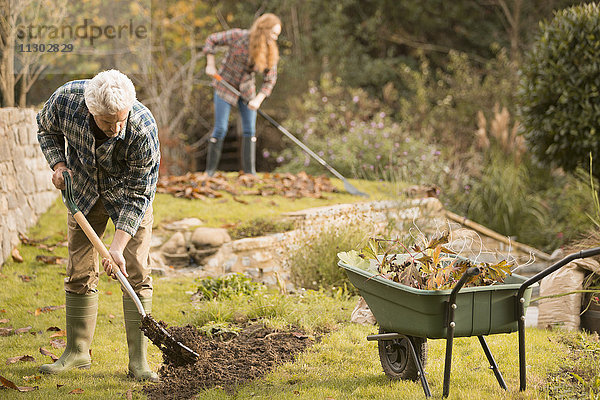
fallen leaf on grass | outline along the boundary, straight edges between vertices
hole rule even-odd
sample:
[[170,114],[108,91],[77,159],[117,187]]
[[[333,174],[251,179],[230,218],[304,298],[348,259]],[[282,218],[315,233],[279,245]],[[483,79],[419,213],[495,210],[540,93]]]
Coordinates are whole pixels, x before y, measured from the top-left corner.
[[35,375],[30,376],[25,376],[22,378],[26,381],[39,380],[41,379],[41,376],[39,375]]
[[52,326],[48,328],[47,327],[46,331],[58,331],[62,330],[60,328],[55,326]]
[[84,390],[79,388],[75,389],[73,389],[73,390],[68,393],[70,394],[83,394],[84,392]]
[[50,338],[57,337],[62,337],[66,336],[66,332],[62,330],[60,331],[59,331],[51,335],[50,334]]
[[16,247],[11,251],[11,255],[14,261],[18,263],[22,263],[24,260],[22,256],[21,256],[19,251]]
[[65,308],[65,305],[60,305],[58,306],[47,306],[39,308],[36,309],[34,313],[36,315],[34,316],[39,316],[41,313],[53,311],[60,309]]
[[245,205],[249,204],[248,202],[242,199],[236,198],[238,197],[232,196],[233,200],[242,204],[247,204]]
[[0,313],[6,313],[6,309],[0,309]]
[[6,364],[8,365],[13,364],[20,361],[27,362],[31,362],[35,361],[35,358],[29,355],[25,355],[21,356],[13,357],[7,359]]
[[0,383],[2,383],[2,387],[4,387],[16,390],[20,392],[27,392],[31,391],[36,390],[39,388],[37,387],[20,387],[16,385],[11,381],[7,379],[0,375]]
[[108,295],[112,295],[112,292],[110,291],[106,291],[105,294]]
[[114,319],[115,317],[115,315],[111,314],[110,313],[108,317],[110,318],[108,319]]
[[7,319],[3,318],[4,319],[0,319],[0,323],[7,323],[11,320]]
[[62,339],[52,339],[51,341],[50,339],[50,344],[52,347],[57,349],[66,347],[66,342]]
[[19,238],[21,242],[25,245],[36,247],[36,248],[52,252],[57,246],[62,247],[66,247],[66,242],[61,242],[54,244],[49,244],[41,243],[49,238],[47,237],[38,240],[34,239],[30,239],[25,235],[19,232]]
[[37,255],[36,257],[36,261],[38,261],[42,262],[46,264],[63,264],[64,262],[64,258],[56,256]]
[[40,347],[39,350],[42,355],[50,356],[49,357],[53,360],[51,361],[55,361],[59,359],[59,357],[58,357],[51,352],[46,349],[42,347]]
[[28,326],[26,327],[15,329],[14,333],[16,334],[20,334],[25,333],[31,330],[32,328],[32,326]]
[[0,327],[0,336],[8,336],[12,334],[13,334],[13,328],[6,328]]
[[64,384],[56,384],[57,388],[58,389],[64,386]]
[[126,393],[126,399],[128,400],[132,400],[133,396],[132,394],[132,390],[130,388]]
[[22,281],[23,282],[30,282],[33,278],[33,277],[25,275],[18,275],[18,276]]

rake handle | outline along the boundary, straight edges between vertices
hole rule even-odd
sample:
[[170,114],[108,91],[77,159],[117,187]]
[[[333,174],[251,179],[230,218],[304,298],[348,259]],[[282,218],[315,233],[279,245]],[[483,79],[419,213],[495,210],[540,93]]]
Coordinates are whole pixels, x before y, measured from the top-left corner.
[[[342,175],[318,155],[315,153],[286,129],[266,113],[259,109],[256,111],[287,137],[300,147],[324,167],[328,169],[332,174],[345,183],[345,185],[351,185]],[[240,97],[245,104],[248,104],[248,99],[243,98],[239,90],[238,90],[225,80],[218,74],[214,74],[212,77],[222,84],[236,95]],[[354,189],[357,193],[366,197],[369,197],[366,194],[359,192],[355,187]]]

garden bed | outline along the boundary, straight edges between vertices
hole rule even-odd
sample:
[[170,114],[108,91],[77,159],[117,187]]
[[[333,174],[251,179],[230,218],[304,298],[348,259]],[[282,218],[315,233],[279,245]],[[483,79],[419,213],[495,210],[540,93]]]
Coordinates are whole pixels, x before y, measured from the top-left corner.
[[293,361],[296,354],[303,351],[315,341],[299,330],[276,331],[256,322],[246,326],[239,334],[228,332],[210,337],[191,326],[168,328],[174,337],[200,354],[199,360],[191,365],[180,365],[179,360],[166,359],[159,371],[161,383],[146,385],[143,390],[150,399],[185,399],[192,398],[204,389],[219,387],[233,393],[238,385],[255,379],[274,369],[277,365]]

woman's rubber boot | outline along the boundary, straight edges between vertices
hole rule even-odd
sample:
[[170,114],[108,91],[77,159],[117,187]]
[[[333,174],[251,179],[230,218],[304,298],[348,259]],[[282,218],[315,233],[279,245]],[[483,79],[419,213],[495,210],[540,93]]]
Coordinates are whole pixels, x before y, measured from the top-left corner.
[[213,176],[217,169],[221,155],[224,139],[214,138],[216,137],[210,137],[208,145],[206,163],[206,167],[205,171],[208,176]]
[[[133,300],[128,296],[123,298],[123,306],[125,325],[129,356],[128,376],[139,381],[159,382],[158,375],[149,368],[147,361],[147,348],[148,342],[141,329],[141,316],[137,309]],[[145,311],[149,314],[151,310],[152,298],[140,298]]]
[[74,368],[87,369],[91,367],[90,346],[93,337],[97,319],[98,299],[98,293],[82,295],[70,293],[66,292],[66,332],[67,342],[65,350],[59,359],[52,364],[45,364],[40,367],[40,373],[56,374],[68,371]]
[[249,174],[256,175],[255,164],[256,154],[256,136],[242,136],[242,166],[244,173]]

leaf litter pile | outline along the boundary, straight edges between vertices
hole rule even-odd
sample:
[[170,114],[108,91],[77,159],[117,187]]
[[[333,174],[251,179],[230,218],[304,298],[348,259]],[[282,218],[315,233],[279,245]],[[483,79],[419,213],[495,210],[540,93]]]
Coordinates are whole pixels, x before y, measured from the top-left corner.
[[338,192],[338,190],[326,176],[312,176],[302,172],[297,174],[285,173],[266,173],[261,177],[240,172],[237,177],[228,176],[218,173],[211,177],[201,171],[197,173],[190,173],[180,176],[171,176],[161,177],[157,186],[158,193],[166,193],[178,197],[192,199],[223,198],[223,192],[229,193],[238,201],[237,196],[243,195],[262,196],[272,196],[277,195],[294,199],[306,197],[317,198],[324,198],[324,193]]
[[[478,267],[480,271],[479,275],[470,278],[464,287],[477,286],[486,286],[503,282],[507,276],[511,274],[512,265],[505,260],[492,264],[485,262],[476,262],[459,256],[453,251],[445,246],[449,241],[449,233],[445,232],[438,236],[430,239],[422,238],[422,243],[418,243],[408,248],[398,239],[390,240],[375,238],[371,238],[361,252],[355,250],[337,253],[340,260],[348,265],[363,269],[382,277],[414,288],[428,290],[452,289],[469,267]],[[395,255],[398,250],[404,251]]]
[[274,369],[277,365],[294,360],[295,355],[303,351],[315,341],[299,330],[285,331],[277,331],[266,327],[258,322],[245,326],[239,333],[225,332],[221,335],[208,336],[191,326],[167,328],[168,332],[177,340],[189,347],[201,356],[194,364],[185,364],[184,360],[169,359],[163,354],[164,365],[159,369],[160,383],[144,385],[143,391],[151,399],[192,399],[203,390],[217,387],[233,393],[237,386],[260,377]]

